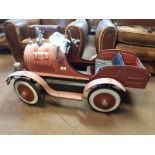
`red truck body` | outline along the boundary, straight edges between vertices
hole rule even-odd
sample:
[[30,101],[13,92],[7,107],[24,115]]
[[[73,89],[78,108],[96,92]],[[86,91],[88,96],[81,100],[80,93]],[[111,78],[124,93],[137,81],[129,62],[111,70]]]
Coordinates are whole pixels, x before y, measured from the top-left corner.
[[[27,45],[24,52],[24,60],[23,64],[17,63],[16,68],[15,66],[16,71],[9,75],[7,79],[7,83],[10,83],[11,79],[15,79],[14,86],[15,91],[21,100],[31,105],[42,105],[43,101],[43,97],[41,90],[44,89],[46,93],[50,95],[55,97],[71,99],[78,100],[83,100],[84,96],[87,99],[91,107],[95,110],[102,112],[109,112],[113,111],[119,107],[121,100],[120,91],[126,92],[125,87],[138,88],[145,88],[149,79],[150,74],[147,70],[143,65],[139,59],[134,53],[123,50],[109,49],[98,52],[98,54],[89,60],[85,60],[80,57],[70,49],[69,51],[63,51],[64,45],[60,50],[59,46],[56,46],[51,43],[32,43]],[[74,91],[69,88],[79,85],[83,88],[78,91]],[[52,86],[55,80],[59,89]],[[59,34],[58,33],[59,37],[64,37]],[[51,87],[50,83],[51,85],[51,80],[53,82]],[[64,43],[63,41],[60,43]]]
[[148,81],[150,75],[149,73],[140,61],[136,55],[130,52],[125,51],[121,50],[111,50],[113,49],[100,51],[96,58],[96,59],[113,61],[114,57],[119,53],[121,55],[123,62],[123,64],[102,65],[97,73],[93,72],[89,75],[81,73],[77,69],[72,66],[75,66],[84,65],[88,67],[89,65],[92,69],[91,70],[95,69],[95,60],[84,60],[79,57],[72,52],[67,54],[60,51],[58,61],[56,58],[56,54],[57,52],[55,47],[48,43],[46,43],[41,46],[39,46],[36,44],[27,46],[24,53],[24,63],[26,67],[26,70],[34,72],[42,76],[48,76],[59,77],[77,79],[84,79],[90,81],[99,78],[111,78],[115,79],[121,83],[126,87],[139,88],[145,88],[146,85]]

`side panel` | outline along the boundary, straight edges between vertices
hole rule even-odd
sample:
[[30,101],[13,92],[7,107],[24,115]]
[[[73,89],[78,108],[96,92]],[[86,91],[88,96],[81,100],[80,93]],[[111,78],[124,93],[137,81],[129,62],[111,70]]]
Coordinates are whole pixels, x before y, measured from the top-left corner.
[[91,78],[90,80],[93,80],[99,78],[111,78],[115,79],[121,83],[126,87],[139,88],[145,88],[150,76],[151,75],[147,72],[148,71],[141,68],[139,68],[132,66],[107,66],[109,67],[104,67],[100,69],[98,73]]

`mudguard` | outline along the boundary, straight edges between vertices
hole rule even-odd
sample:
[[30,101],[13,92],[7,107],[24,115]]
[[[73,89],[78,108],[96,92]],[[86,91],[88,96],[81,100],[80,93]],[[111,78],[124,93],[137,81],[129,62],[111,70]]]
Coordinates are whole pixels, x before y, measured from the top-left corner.
[[93,89],[100,85],[106,84],[110,84],[115,86],[119,88],[123,91],[125,92],[126,90],[124,86],[118,81],[114,79],[110,78],[98,78],[100,79],[96,79],[94,80],[89,82],[85,87],[83,93],[83,97],[88,97],[88,95],[92,89]]
[[56,97],[65,98],[78,100],[82,100],[82,94],[80,93],[65,92],[63,91],[57,91],[49,87],[49,86],[45,80],[38,75],[32,72],[28,71],[18,71],[14,72],[8,76],[7,80],[6,81],[8,85],[14,77],[14,79],[21,78],[26,78],[31,79],[35,81],[40,84],[49,95]]

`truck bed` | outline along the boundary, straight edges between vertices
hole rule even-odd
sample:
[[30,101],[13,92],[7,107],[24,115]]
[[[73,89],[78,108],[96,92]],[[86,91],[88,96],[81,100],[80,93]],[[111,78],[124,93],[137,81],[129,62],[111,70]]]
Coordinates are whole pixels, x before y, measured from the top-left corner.
[[[104,50],[99,53],[96,59],[95,68],[95,73],[92,79],[107,77],[107,78],[111,78],[115,79],[120,82],[126,87],[139,88],[145,88],[147,83],[150,76],[149,72],[147,70],[143,65],[139,59],[136,55],[130,52],[125,51],[121,50]],[[103,63],[106,61],[107,61],[107,63]],[[100,64],[99,62],[100,60]]]

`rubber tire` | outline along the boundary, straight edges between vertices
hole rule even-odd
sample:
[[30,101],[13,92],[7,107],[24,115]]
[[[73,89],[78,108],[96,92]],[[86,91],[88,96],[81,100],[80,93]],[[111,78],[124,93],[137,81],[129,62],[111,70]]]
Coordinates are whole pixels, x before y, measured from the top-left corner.
[[[34,83],[27,79],[21,78],[20,79],[16,79],[14,82],[14,89],[16,93],[20,100],[27,104],[31,106],[35,106],[42,107],[44,106],[44,100],[45,96],[44,98],[44,92],[43,94],[41,86],[37,85],[37,83]],[[18,83],[23,83],[27,85],[33,89],[37,96],[37,98],[36,102],[32,104],[33,103],[28,103],[30,102],[25,100],[27,99],[24,100],[22,96],[21,97],[19,93],[18,93],[16,88],[17,84],[20,84]]]
[[[111,112],[115,110],[119,107],[121,102],[121,98],[119,94],[115,89],[109,88],[97,88],[95,89],[94,89],[89,93],[88,98],[88,102],[92,109],[99,112],[103,112],[106,113]],[[93,102],[89,100],[91,100],[95,98],[95,95],[94,98],[92,96],[95,92],[98,93],[96,92],[102,91],[102,90],[106,93],[110,92],[114,94],[116,96],[113,96],[117,102],[115,106],[112,108],[108,110],[104,110],[100,108],[97,107],[94,103],[95,102],[91,103]]]

